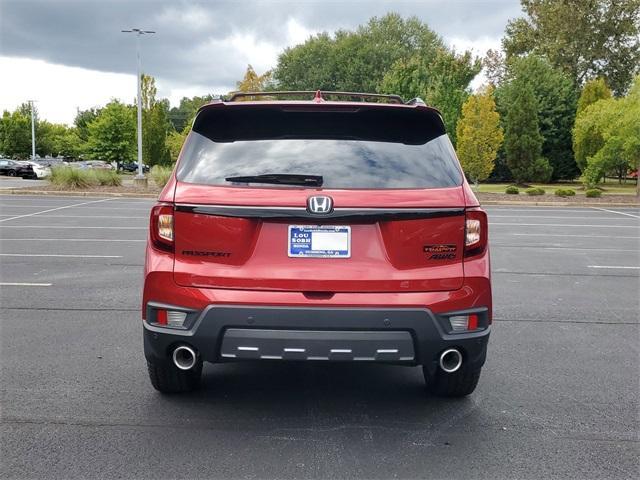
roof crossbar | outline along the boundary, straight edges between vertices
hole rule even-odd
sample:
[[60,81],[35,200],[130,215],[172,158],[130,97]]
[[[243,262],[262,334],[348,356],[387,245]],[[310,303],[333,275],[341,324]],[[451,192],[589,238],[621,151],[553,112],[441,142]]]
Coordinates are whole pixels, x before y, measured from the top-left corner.
[[315,91],[300,91],[246,92],[234,92],[225,101],[232,102],[245,98],[276,97],[312,97],[310,98],[302,98],[305,100],[323,101],[337,97],[345,101],[364,101],[368,99],[385,100],[390,103],[404,104],[403,99],[398,95],[391,95],[367,93],[324,91],[319,90]]

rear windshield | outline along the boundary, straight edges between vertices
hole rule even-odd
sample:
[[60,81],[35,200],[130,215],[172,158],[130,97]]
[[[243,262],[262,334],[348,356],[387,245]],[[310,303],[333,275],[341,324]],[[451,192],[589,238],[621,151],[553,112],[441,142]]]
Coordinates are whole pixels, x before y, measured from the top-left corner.
[[332,112],[314,112],[269,107],[247,111],[247,107],[227,107],[225,111],[202,111],[198,116],[183,150],[177,172],[178,180],[189,183],[215,185],[268,187],[269,185],[227,181],[226,178],[272,174],[288,174],[322,176],[324,189],[385,189],[453,187],[463,182],[452,145],[444,131],[440,117],[435,112],[422,110],[342,108]]

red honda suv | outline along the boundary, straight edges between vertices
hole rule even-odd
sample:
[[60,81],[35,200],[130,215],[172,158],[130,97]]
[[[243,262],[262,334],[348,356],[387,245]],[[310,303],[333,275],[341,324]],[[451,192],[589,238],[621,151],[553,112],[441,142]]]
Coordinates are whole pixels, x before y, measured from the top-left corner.
[[162,393],[190,391],[198,385],[204,360],[211,363],[248,360],[370,362],[422,366],[429,392],[444,396],[466,396],[475,390],[485,360],[491,322],[492,306],[487,218],[465,179],[439,112],[418,99],[405,103],[398,96],[321,92],[304,97],[310,92],[270,92],[266,94],[239,94],[200,108],[172,176],[152,210],[146,256],[143,301],[144,348],[152,385]]

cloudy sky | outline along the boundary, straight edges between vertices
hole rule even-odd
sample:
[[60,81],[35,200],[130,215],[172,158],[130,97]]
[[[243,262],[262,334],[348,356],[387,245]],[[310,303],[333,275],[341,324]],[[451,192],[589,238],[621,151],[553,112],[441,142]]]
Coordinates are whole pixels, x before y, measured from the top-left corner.
[[275,66],[278,55],[285,47],[295,45],[317,32],[353,28],[370,18],[394,11],[406,16],[417,16],[443,37],[447,43],[459,50],[471,49],[480,56],[489,48],[497,48],[508,19],[520,15],[519,0],[398,0],[394,1],[334,0],[311,1],[257,0],[237,1],[221,0],[0,0],[0,110],[11,109],[29,99],[36,99],[41,117],[54,122],[72,123],[76,110],[103,104],[115,97],[131,103],[135,96],[135,37],[119,31],[136,27],[158,31],[155,35],[142,38],[143,71],[155,76],[160,96],[169,98],[174,106],[182,96],[231,91],[249,63],[260,73]]

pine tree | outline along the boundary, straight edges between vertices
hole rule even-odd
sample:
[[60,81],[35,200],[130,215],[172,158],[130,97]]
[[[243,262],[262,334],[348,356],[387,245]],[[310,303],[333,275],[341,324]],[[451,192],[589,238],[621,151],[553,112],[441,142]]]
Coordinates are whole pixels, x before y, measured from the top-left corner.
[[575,121],[577,97],[577,92],[570,78],[559,70],[552,67],[546,59],[533,55],[513,60],[508,64],[507,79],[496,91],[496,95],[499,111],[504,119],[517,92],[512,84],[516,83],[521,85],[525,83],[532,89],[536,102],[539,129],[543,139],[542,154],[549,162],[553,169],[553,180],[573,179],[579,175],[580,171],[576,164],[572,147],[571,129]]
[[505,149],[507,164],[516,182],[520,184],[531,181],[548,181],[551,176],[552,168],[546,159],[541,156],[543,140],[539,127],[536,101],[533,90],[527,83],[515,80],[513,86],[514,98],[512,98],[506,116]]

